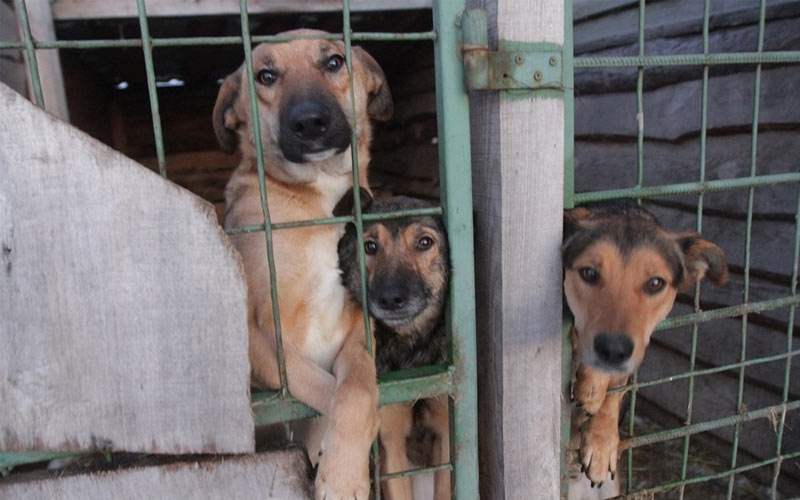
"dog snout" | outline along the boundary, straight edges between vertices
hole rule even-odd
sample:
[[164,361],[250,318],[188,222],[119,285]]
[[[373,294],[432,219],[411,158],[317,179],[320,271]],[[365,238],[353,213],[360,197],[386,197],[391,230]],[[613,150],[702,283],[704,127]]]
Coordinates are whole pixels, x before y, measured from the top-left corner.
[[378,305],[383,309],[387,311],[394,311],[399,310],[405,307],[408,301],[408,292],[407,288],[400,285],[394,285],[383,288],[378,296]]
[[304,101],[294,106],[289,113],[288,121],[289,127],[292,133],[302,140],[311,141],[316,140],[324,136],[330,127],[331,121],[331,115],[330,111],[327,107],[316,101]]
[[594,340],[594,349],[599,360],[608,365],[620,365],[629,359],[633,353],[634,347],[633,341],[627,336],[623,334],[615,334],[601,333],[596,336]]

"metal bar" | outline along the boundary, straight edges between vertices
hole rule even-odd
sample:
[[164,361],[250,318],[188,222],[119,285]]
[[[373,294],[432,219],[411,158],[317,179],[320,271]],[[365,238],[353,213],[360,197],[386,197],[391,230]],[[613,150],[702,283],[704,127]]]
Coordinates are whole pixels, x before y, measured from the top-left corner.
[[694,322],[703,322],[717,319],[730,318],[749,313],[761,312],[780,308],[784,307],[795,306],[800,302],[800,296],[788,296],[779,298],[767,300],[758,302],[748,303],[681,316],[669,318],[663,321],[656,327],[656,331],[669,329],[692,324]]
[[[441,369],[432,369],[427,367],[423,369],[406,370],[401,372],[396,372],[397,380],[392,380],[379,383],[379,404],[384,405],[417,400],[454,392],[456,385],[455,368]],[[277,391],[266,392],[253,394],[252,406],[256,426],[271,424],[316,416],[317,412],[291,396],[283,396]]]
[[19,48],[24,47],[28,62],[28,65],[35,101],[40,108],[45,109],[45,103],[43,94],[35,51],[34,49],[35,45],[30,27],[25,0],[17,0],[17,10],[19,18],[19,23],[24,41]]
[[[789,399],[789,391],[792,357],[800,353],[793,353],[792,349],[793,343],[793,329],[796,307],[792,306],[789,310],[789,315],[787,325],[786,352],[786,359],[784,369],[784,381],[782,397],[783,403],[788,403]],[[800,264],[800,185],[798,185],[795,222],[795,237],[793,251],[793,257],[792,274],[790,290],[792,296],[797,296],[798,268]],[[776,455],[780,455],[782,447],[782,440],[787,411],[783,411],[781,418],[780,425],[777,432],[776,443]],[[773,497],[777,498],[777,483],[780,472],[780,463],[777,463],[774,471],[772,485]]]
[[452,464],[447,463],[433,466],[417,468],[384,475],[379,475],[379,481],[385,481],[397,478],[406,477],[419,474],[435,472],[441,470],[453,470]]
[[456,367],[454,393],[451,417],[455,422],[451,448],[451,460],[454,465],[452,494],[460,500],[478,498],[477,387],[473,236],[469,106],[468,96],[464,84],[464,69],[460,57],[460,17],[465,8],[465,0],[434,1],[433,8],[434,29],[438,34],[434,49],[441,188],[445,222],[450,240],[452,271],[448,318],[452,339],[453,362]]
[[152,47],[144,0],[137,0],[138,14],[142,40],[142,45],[145,63],[146,74],[151,110],[159,174],[165,178],[167,177],[163,139],[155,75],[154,64],[152,54]]
[[694,424],[678,428],[671,429],[629,439],[623,441],[620,446],[624,448],[629,446],[634,447],[638,447],[670,440],[682,437],[688,434],[696,434],[734,425],[738,423],[742,423],[763,418],[768,418],[783,411],[791,411],[800,408],[800,400],[784,404],[779,404],[755,410],[751,410],[741,414],[722,418],[715,420]]
[[59,458],[87,455],[87,452],[42,451],[38,452],[26,452],[4,451],[0,453],[0,469],[10,469],[16,466],[47,461]]
[[684,373],[676,374],[654,380],[643,382],[634,382],[617,388],[609,389],[608,393],[624,392],[630,390],[636,390],[669,382],[673,382],[681,379],[719,373],[746,366],[766,363],[783,360],[791,360],[792,357],[800,355],[800,349],[770,356],[741,361],[721,366],[699,370],[692,370]]
[[284,397],[289,395],[278,301],[273,245],[273,241],[265,181],[265,174],[262,142],[255,84],[252,54],[252,46],[250,37],[247,7],[247,0],[240,0],[240,16],[249,98],[251,109],[251,117],[256,153],[257,169],[261,207],[264,218],[264,228],[267,250],[267,257],[270,276],[270,291],[278,359],[281,388],[281,393]]
[[578,205],[583,203],[622,198],[648,198],[677,195],[707,193],[720,191],[779,184],[800,182],[800,173],[793,172],[781,174],[763,175],[754,178],[750,177],[675,184],[668,185],[626,188],[575,194],[575,204]]
[[[705,182],[706,161],[708,85],[709,65],[704,65],[703,70],[701,101],[701,126],[700,145],[699,182]],[[709,32],[710,0],[704,0],[703,29],[703,53],[707,55],[709,51]],[[685,424],[689,426],[692,422],[695,379],[693,374],[689,376],[687,391],[687,406]],[[695,372],[699,324],[695,322],[692,326],[692,331],[689,372]],[[681,463],[681,481],[686,479],[691,436],[687,435],[684,439]],[[704,193],[698,193],[697,198],[697,208],[696,231],[702,235],[702,224]],[[693,313],[701,313],[700,306],[701,283],[697,282],[694,287]],[[679,500],[683,500],[685,492],[682,485],[679,492]]]
[[[361,214],[362,221],[378,221],[410,217],[433,215],[441,215],[443,212],[441,206],[426,208],[412,209],[381,213],[369,214]],[[312,226],[323,225],[331,225],[347,223],[355,223],[355,216],[339,216],[319,219],[311,219],[270,224],[273,230]],[[262,224],[240,226],[226,229],[227,234],[236,234],[263,231],[265,226]]]
[[575,68],[588,68],[669,66],[696,65],[748,64],[800,63],[800,51],[776,51],[774,52],[750,52],[711,54],[690,54],[686,55],[609,57],[581,57],[575,58],[574,63]]
[[680,486],[724,478],[734,474],[744,472],[769,465],[800,456],[800,451],[796,451],[782,456],[768,459],[736,468],[737,469],[730,470],[695,478],[663,484],[656,487],[638,491],[633,494],[621,495],[608,500],[638,500],[642,498],[650,498],[656,493],[667,491]]
[[[142,39],[105,39],[103,40],[54,40],[40,41],[32,40],[34,49],[86,49],[134,47],[143,47]],[[231,45],[237,45],[243,43],[242,36],[206,36],[204,37],[172,38],[151,38],[151,46],[156,47],[177,47]],[[392,33],[380,33],[368,32],[352,33],[351,39],[355,41],[379,41],[390,42],[431,41],[436,39],[436,31]],[[301,34],[289,36],[265,35],[251,37],[251,43],[280,43],[295,39],[319,39],[342,40],[343,34]],[[22,49],[27,48],[25,42],[0,42],[0,50],[9,49]]]

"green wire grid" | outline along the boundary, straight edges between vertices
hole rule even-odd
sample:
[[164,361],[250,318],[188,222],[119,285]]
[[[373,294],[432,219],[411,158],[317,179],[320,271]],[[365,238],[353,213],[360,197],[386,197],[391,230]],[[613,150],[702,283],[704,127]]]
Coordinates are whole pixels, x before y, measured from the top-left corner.
[[[452,333],[452,364],[393,372],[380,378],[380,405],[407,402],[438,395],[449,395],[451,410],[451,459],[449,463],[384,475],[379,473],[376,441],[372,451],[375,468],[373,484],[392,478],[445,469],[453,471],[453,494],[459,498],[478,498],[477,421],[477,394],[471,176],[468,103],[461,64],[456,57],[459,31],[458,21],[466,1],[433,1],[433,30],[412,33],[364,32],[356,33],[351,30],[349,0],[343,2],[343,33],[250,36],[247,0],[239,0],[242,36],[218,36],[182,38],[154,38],[150,36],[145,0],[136,0],[141,38],[124,40],[34,40],[29,27],[25,0],[16,0],[23,42],[0,42],[0,49],[20,49],[26,52],[36,104],[45,108],[36,58],[36,49],[68,49],[85,50],[105,48],[142,47],[156,146],[159,173],[166,178],[167,173],[152,50],[157,47],[232,45],[242,45],[248,82],[259,183],[259,191],[264,223],[225,229],[228,235],[264,231],[267,248],[266,257],[269,265],[272,303],[281,382],[281,389],[252,395],[252,405],[256,426],[316,416],[316,412],[291,396],[288,389],[277,293],[272,231],[318,225],[352,223],[356,224],[362,282],[362,307],[367,311],[367,294],[362,222],[423,215],[443,215],[451,246],[452,274],[447,326]],[[296,39],[323,39],[344,41],[347,70],[352,81],[352,41],[400,42],[431,41],[434,48],[442,204],[436,207],[377,214],[362,214],[359,200],[357,147],[352,149],[355,214],[351,216],[274,223],[270,220],[253,68],[252,49],[254,43],[279,43]],[[48,451],[44,452],[0,452],[0,472],[6,473],[15,466],[82,453]],[[365,314],[366,346],[372,352],[369,320]],[[350,85],[350,106],[355,121],[355,99]],[[352,144],[357,144],[357,127],[352,122]],[[378,500],[381,488],[374,488]]]
[[[798,264],[800,257],[800,166],[787,174],[757,175],[756,163],[761,69],[762,64],[787,64],[800,63],[800,51],[783,51],[767,52],[763,50],[766,13],[766,0],[759,0],[758,45],[756,51],[717,54],[709,53],[710,0],[704,0],[702,36],[703,54],[649,56],[644,54],[645,0],[638,0],[638,55],[628,57],[575,57],[573,68],[637,67],[636,91],[638,128],[637,135],[637,181],[633,187],[580,193],[574,193],[573,151],[569,152],[566,164],[565,207],[589,202],[625,198],[645,199],[677,195],[697,195],[696,230],[702,232],[705,193],[732,190],[747,190],[747,205],[743,275],[743,299],[741,304],[705,311],[700,308],[700,284],[694,287],[692,313],[668,318],[657,326],[656,331],[691,325],[691,343],[687,371],[640,383],[635,373],[628,385],[610,391],[631,393],[629,416],[629,438],[623,442],[627,450],[627,489],[620,498],[646,498],[669,490],[683,500],[686,486],[706,481],[727,479],[726,499],[734,498],[735,475],[762,467],[772,467],[772,496],[777,495],[780,467],[785,460],[800,457],[800,450],[784,450],[784,426],[788,412],[800,410],[800,401],[791,401],[789,390],[792,358],[800,355],[800,349],[793,348],[793,331],[795,312],[800,302],[797,290]],[[698,181],[645,187],[642,182],[645,165],[643,154],[644,121],[642,113],[644,69],[649,66],[699,65],[703,68],[702,80],[699,167]],[[748,177],[706,181],[706,154],[709,66],[724,64],[755,64],[753,111]],[[751,240],[753,221],[753,204],[756,187],[792,184],[798,185],[791,277],[788,296],[750,303],[749,291]],[[687,396],[686,419],[681,427],[639,436],[635,435],[634,421],[637,390],[678,380],[687,380]],[[683,438],[680,479],[634,491],[632,487],[634,456],[634,447]],[[698,331],[700,323],[741,316],[741,351],[736,362],[704,369],[696,369]],[[724,372],[736,373],[738,381],[736,415],[694,424],[692,417],[696,377]],[[733,427],[733,443],[728,470],[697,477],[688,477],[687,470],[691,437],[696,434],[726,427]],[[785,353],[747,359],[747,338],[748,314],[788,308]],[[781,403],[749,411],[743,402],[746,368],[756,365],[784,361]],[[743,423],[759,419],[774,419],[779,416],[774,457],[743,466],[738,465],[738,443]]]

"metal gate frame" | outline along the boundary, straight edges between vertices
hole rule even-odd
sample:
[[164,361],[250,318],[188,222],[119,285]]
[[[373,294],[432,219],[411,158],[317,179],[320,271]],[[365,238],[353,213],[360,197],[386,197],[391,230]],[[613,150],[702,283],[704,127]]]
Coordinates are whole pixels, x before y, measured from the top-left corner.
[[[654,66],[699,65],[703,67],[700,151],[700,178],[693,182],[656,186],[643,186],[643,127],[639,126],[637,140],[637,182],[634,187],[604,191],[574,193],[574,163],[572,154],[567,155],[565,165],[565,206],[569,208],[586,202],[624,198],[644,199],[677,194],[696,194],[698,202],[696,230],[702,232],[703,203],[705,193],[739,189],[747,191],[747,207],[744,273],[744,296],[740,305],[706,311],[700,310],[700,284],[694,288],[694,313],[671,317],[659,324],[656,331],[692,325],[690,370],[669,377],[639,383],[635,374],[628,385],[614,391],[630,391],[629,434],[627,456],[627,490],[622,498],[636,498],[677,488],[682,499],[686,485],[728,477],[727,500],[733,497],[735,475],[755,468],[773,466],[772,490],[775,495],[781,465],[784,460],[800,457],[800,450],[784,450],[782,446],[785,419],[788,412],[800,408],[800,400],[789,400],[789,386],[792,358],[800,354],[800,349],[793,347],[792,328],[800,297],[797,288],[800,247],[800,172],[757,176],[756,164],[761,66],[768,63],[800,63],[800,51],[767,52],[763,51],[766,1],[760,0],[758,43],[756,52],[728,53],[710,53],[709,48],[710,0],[704,0],[703,33],[703,54],[646,56],[644,52],[644,28],[645,0],[639,0],[638,37],[639,55],[630,57],[578,57],[573,60],[574,68],[638,67],[636,92],[638,113],[642,116],[643,79],[645,68]],[[706,135],[709,67],[723,64],[754,64],[755,71],[750,168],[749,177],[706,181]],[[798,184],[791,284],[784,297],[756,302],[749,302],[750,254],[754,191],[758,187],[777,184]],[[637,437],[633,423],[636,405],[636,397],[638,389],[681,379],[688,379],[688,395],[687,420],[683,426]],[[639,491],[631,491],[634,448],[681,437],[683,441],[682,466],[680,480],[651,486]],[[692,423],[692,404],[695,378],[730,370],[739,370],[737,414],[715,420],[698,423]],[[741,354],[738,362],[702,370],[695,369],[698,329],[700,323],[741,316]],[[687,477],[688,454],[691,435],[730,426],[734,427],[733,450],[728,471],[696,477]],[[789,313],[785,353],[766,357],[748,359],[746,355],[748,314],[787,308]],[[746,366],[785,360],[782,403],[759,409],[748,409],[742,402]],[[779,414],[774,457],[746,465],[737,465],[738,441],[742,423],[768,417]],[[567,146],[573,152],[573,109],[567,109]],[[572,52],[571,22],[568,26],[569,48],[564,52]],[[572,0],[565,0],[565,5],[571,21]],[[565,371],[569,373],[568,351],[565,356]],[[569,350],[569,339],[565,338],[565,352]],[[562,445],[568,446],[568,438]],[[569,400],[569,391],[564,396]]]
[[[116,47],[143,47],[159,174],[168,179],[153,59],[153,48],[174,46],[243,45],[252,114],[257,117],[253,72],[252,43],[275,43],[297,38],[321,38],[343,40],[346,47],[346,64],[352,78],[351,45],[353,41],[397,42],[429,39],[434,45],[438,131],[442,201],[440,207],[379,214],[361,214],[359,191],[355,189],[355,215],[349,216],[271,224],[267,202],[259,120],[253,120],[262,210],[265,218],[264,224],[227,229],[228,234],[263,231],[266,239],[282,390],[252,395],[252,405],[256,425],[284,422],[316,415],[314,411],[292,397],[287,386],[279,317],[271,232],[312,225],[356,223],[359,246],[359,263],[362,279],[362,306],[367,310],[365,259],[363,248],[363,222],[427,214],[441,214],[444,218],[450,241],[452,272],[447,326],[452,335],[452,363],[446,366],[418,368],[389,374],[380,381],[380,405],[410,401],[442,394],[450,395],[451,415],[451,463],[380,476],[376,441],[373,446],[374,484],[386,479],[442,469],[453,470],[453,494],[459,498],[478,498],[477,406],[472,201],[469,129],[469,107],[460,56],[459,19],[465,7],[464,0],[433,1],[433,31],[413,33],[355,33],[350,29],[350,0],[343,0],[343,33],[321,36],[250,36],[247,1],[239,0],[242,36],[175,38],[154,38],[150,36],[145,0],[137,0],[141,39],[109,40],[37,40],[31,35],[25,0],[16,0],[23,42],[0,42],[0,49],[23,49],[27,55],[35,103],[44,109],[44,101],[36,58],[37,49],[90,49]],[[6,473],[14,466],[77,454],[69,452],[0,452],[0,471]],[[357,149],[352,147],[354,184],[358,186]],[[367,349],[372,350],[368,319],[365,315]],[[380,488],[375,488],[376,498],[380,499]],[[355,102],[351,85],[351,105]],[[357,128],[353,125],[354,143]]]

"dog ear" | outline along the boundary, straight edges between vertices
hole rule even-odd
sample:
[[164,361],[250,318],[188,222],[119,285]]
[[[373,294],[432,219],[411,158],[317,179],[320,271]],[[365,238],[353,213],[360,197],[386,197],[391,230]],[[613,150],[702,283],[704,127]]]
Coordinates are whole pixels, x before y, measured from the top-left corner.
[[728,278],[728,269],[725,254],[722,249],[713,243],[703,239],[700,235],[694,232],[687,232],[676,235],[676,239],[684,255],[685,267],[688,275],[683,281],[682,286],[689,286],[701,280],[706,276],[717,285],[724,285]]
[[[333,216],[337,217],[349,215],[354,215],[354,193],[352,188],[347,191],[337,203],[333,210]],[[371,193],[362,187],[359,187],[360,203],[362,212],[366,210],[372,203],[373,199]]]
[[370,75],[368,87],[368,96],[369,94],[367,109],[369,117],[376,121],[386,121],[390,119],[393,113],[393,103],[391,93],[384,73],[376,61],[361,47],[355,46],[352,53],[358,59],[360,63]]
[[239,69],[227,77],[220,88],[214,108],[212,117],[215,134],[222,149],[229,154],[235,152],[238,145],[238,137],[237,130],[243,121],[236,111],[236,103],[239,97],[239,93],[242,79],[242,68]]
[[576,232],[581,222],[589,217],[592,211],[584,207],[576,207],[576,208],[564,210],[563,215],[563,241],[565,241]]

